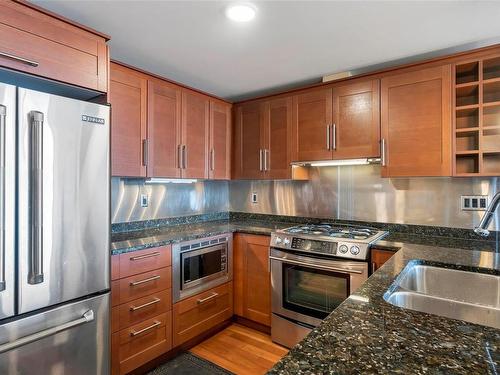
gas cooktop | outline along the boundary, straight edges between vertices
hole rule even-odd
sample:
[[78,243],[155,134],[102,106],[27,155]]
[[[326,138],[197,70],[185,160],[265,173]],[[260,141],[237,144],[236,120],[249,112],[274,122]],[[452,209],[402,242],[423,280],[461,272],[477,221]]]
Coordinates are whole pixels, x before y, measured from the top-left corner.
[[294,226],[289,228],[278,230],[272,233],[271,242],[271,246],[273,247],[301,252],[314,253],[331,257],[337,257],[361,260],[367,260],[369,255],[368,251],[371,244],[388,234],[388,232],[378,230],[374,228],[351,225],[341,225],[335,224],[323,223],[321,224],[311,224]]

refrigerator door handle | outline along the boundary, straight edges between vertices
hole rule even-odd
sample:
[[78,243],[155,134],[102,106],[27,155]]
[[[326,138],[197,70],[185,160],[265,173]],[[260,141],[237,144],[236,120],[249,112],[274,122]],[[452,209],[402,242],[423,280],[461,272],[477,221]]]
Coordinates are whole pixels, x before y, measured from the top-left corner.
[[26,336],[20,338],[12,342],[10,342],[0,345],[0,353],[3,353],[28,344],[42,339],[56,334],[69,329],[86,323],[91,322],[95,319],[93,310],[88,310],[79,318],[69,322],[37,332],[33,334]]
[[6,106],[0,104],[0,236],[1,234],[0,243],[0,291],[6,290],[5,269],[5,244],[6,240],[5,235],[5,204],[6,195],[5,191],[6,187],[6,183],[5,179],[6,175],[6,120]]
[[30,117],[31,121],[30,126],[30,155],[29,159],[30,167],[30,181],[29,186],[30,192],[29,197],[30,201],[29,206],[30,227],[29,242],[29,265],[28,284],[38,284],[42,283],[44,279],[43,266],[43,129],[44,113],[36,111],[30,111]]

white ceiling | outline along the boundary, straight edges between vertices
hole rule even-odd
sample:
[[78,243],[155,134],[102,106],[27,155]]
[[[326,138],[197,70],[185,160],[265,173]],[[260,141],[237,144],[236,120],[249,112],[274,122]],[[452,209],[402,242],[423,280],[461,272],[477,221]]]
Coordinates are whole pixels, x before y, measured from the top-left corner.
[[500,37],[500,1],[252,1],[258,8],[256,20],[245,24],[237,24],[226,19],[223,12],[230,1],[112,1],[34,0],[37,4],[110,35],[111,57],[227,99],[236,100],[307,82],[318,81],[322,75],[348,70],[471,42]]

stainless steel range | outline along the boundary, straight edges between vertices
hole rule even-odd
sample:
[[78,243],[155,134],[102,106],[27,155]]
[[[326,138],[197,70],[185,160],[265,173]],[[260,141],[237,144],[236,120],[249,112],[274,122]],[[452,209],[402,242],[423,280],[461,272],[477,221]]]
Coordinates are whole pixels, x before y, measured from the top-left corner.
[[389,233],[372,228],[356,226],[340,226],[333,224],[321,224],[317,225],[302,225],[272,232],[270,257],[271,267],[272,295],[272,322],[271,333],[273,341],[290,348],[303,338],[366,280],[368,276],[368,261],[370,245]]

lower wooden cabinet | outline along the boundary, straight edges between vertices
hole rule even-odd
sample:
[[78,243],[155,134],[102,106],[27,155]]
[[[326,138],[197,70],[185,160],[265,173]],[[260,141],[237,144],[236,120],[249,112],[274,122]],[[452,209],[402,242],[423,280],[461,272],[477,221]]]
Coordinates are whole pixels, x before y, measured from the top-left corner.
[[231,318],[233,314],[233,288],[232,281],[176,303],[173,307],[173,346],[176,347],[201,334],[213,327]]
[[373,248],[371,251],[371,259],[372,273],[376,271],[379,268],[396,253],[394,252],[396,251],[377,249]]
[[235,315],[243,317],[266,326],[270,326],[271,322],[271,288],[269,262],[269,254],[270,236],[243,234],[238,233],[234,235],[233,248],[234,267],[233,267]]

